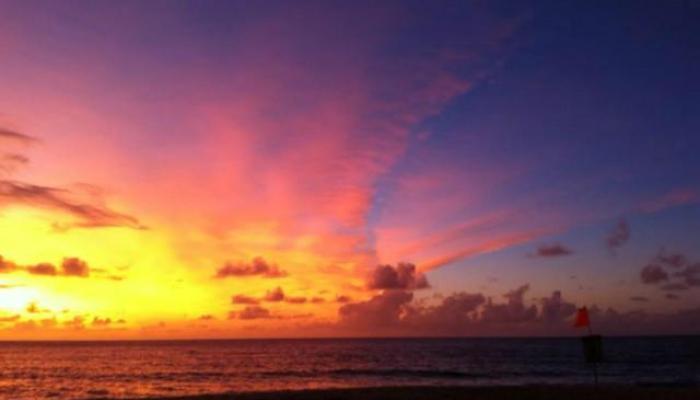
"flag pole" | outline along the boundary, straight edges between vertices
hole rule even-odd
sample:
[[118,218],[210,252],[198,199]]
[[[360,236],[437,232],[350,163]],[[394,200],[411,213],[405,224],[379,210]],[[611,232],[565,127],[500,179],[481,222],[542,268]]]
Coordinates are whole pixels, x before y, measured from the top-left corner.
[[[598,384],[598,379],[597,364],[597,360],[593,362],[594,384],[596,387]],[[592,325],[592,324],[589,317],[588,326],[589,335],[592,337],[593,336]]]
[[594,381],[596,387],[598,384],[598,378],[597,363],[601,361],[602,351],[600,340],[600,336],[593,334],[589,315],[586,307],[582,307],[578,309],[574,323],[574,327],[587,327],[588,335],[581,338],[583,343],[584,356],[587,363],[592,364],[593,369]]

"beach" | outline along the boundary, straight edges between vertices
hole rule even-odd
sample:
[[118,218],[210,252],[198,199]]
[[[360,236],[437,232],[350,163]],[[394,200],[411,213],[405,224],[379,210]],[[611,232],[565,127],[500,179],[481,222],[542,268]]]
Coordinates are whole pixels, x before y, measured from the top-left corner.
[[700,387],[659,387],[625,386],[619,385],[607,386],[560,385],[556,386],[547,385],[545,386],[515,386],[481,387],[456,386],[446,387],[418,386],[361,388],[260,392],[246,392],[208,395],[159,398],[163,400],[271,400],[275,399],[288,400],[453,400],[503,400],[507,399],[530,400],[556,400],[560,399],[571,400],[671,400],[700,399]]

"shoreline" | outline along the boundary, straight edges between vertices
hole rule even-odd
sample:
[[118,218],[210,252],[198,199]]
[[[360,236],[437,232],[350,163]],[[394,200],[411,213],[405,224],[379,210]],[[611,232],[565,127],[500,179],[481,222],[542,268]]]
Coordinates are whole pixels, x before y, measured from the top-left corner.
[[242,392],[182,396],[139,398],[143,400],[270,400],[276,399],[289,400],[438,400],[497,400],[506,399],[529,400],[539,399],[546,400],[553,399],[576,400],[605,399],[614,400],[664,400],[668,399],[681,400],[700,399],[700,386],[626,385],[527,385],[525,386],[387,386],[356,388],[285,390],[276,391]]

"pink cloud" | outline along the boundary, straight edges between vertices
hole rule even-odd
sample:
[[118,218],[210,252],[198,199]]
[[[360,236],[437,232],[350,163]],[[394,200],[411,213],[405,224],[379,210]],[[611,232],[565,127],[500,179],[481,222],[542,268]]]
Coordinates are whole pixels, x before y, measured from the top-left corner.
[[683,205],[696,203],[700,201],[700,192],[693,188],[678,188],[672,190],[665,194],[656,198],[648,200],[639,206],[639,210],[646,213],[651,213],[661,211],[665,209]]

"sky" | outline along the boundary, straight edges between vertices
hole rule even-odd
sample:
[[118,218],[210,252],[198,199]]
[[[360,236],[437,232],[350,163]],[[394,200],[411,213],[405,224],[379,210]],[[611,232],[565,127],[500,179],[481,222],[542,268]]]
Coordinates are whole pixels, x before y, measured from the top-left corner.
[[605,334],[700,334],[700,247],[700,7],[693,1],[638,2],[362,1],[200,1],[194,2],[0,1],[0,13],[0,339],[127,339],[353,336],[472,336],[579,335],[570,322],[577,307],[589,307],[593,329]]

